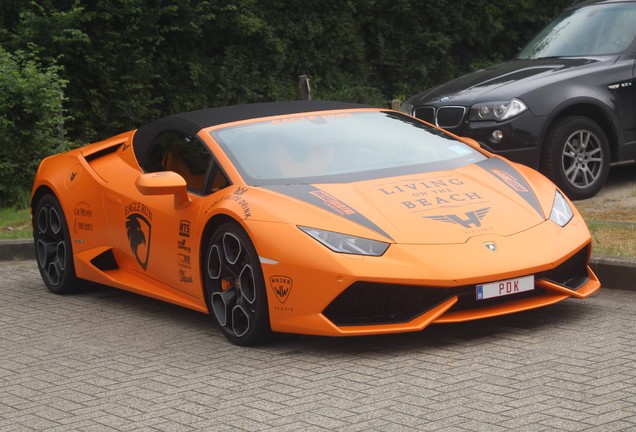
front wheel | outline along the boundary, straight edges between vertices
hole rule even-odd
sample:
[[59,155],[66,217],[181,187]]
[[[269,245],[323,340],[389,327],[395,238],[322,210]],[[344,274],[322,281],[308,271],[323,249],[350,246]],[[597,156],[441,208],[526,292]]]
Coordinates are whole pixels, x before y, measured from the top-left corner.
[[570,199],[576,200],[591,198],[601,189],[605,182],[609,173],[610,157],[608,140],[602,128],[595,122],[587,117],[577,116],[561,118],[550,128],[545,141],[542,171],[564,191]]
[[256,345],[265,342],[271,334],[264,278],[257,253],[246,232],[236,222],[227,222],[220,225],[214,232],[207,248],[205,271],[206,290],[212,314],[226,337],[234,344],[244,346]]
[[50,291],[56,294],[66,294],[75,291],[78,285],[78,281],[75,274],[70,236],[65,216],[58,200],[52,194],[47,194],[40,199],[36,206],[33,214],[34,220],[34,239],[35,253],[40,273],[45,284]]

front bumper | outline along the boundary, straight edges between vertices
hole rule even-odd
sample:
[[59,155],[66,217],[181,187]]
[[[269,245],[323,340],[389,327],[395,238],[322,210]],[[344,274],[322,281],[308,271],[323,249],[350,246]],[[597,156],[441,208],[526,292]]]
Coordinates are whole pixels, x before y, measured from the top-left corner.
[[[444,315],[435,320],[442,322],[470,320],[492,315],[504,305],[506,310],[510,309],[509,303],[532,299],[531,303],[542,304],[535,301],[539,298],[546,298],[550,295],[563,295],[584,298],[587,293],[578,292],[595,276],[588,274],[587,263],[590,247],[585,247],[564,262],[552,269],[534,274],[535,290],[484,300],[476,300],[476,283],[453,288],[443,288],[431,286],[413,286],[357,282],[350,286],[323,311],[323,315],[337,326],[353,326],[404,323],[437,310],[444,310]],[[450,308],[443,307],[451,301]]]
[[[353,336],[418,331],[433,323],[458,322],[498,316],[550,305],[568,298],[587,298],[600,288],[600,283],[588,265],[591,240],[581,219],[571,221],[572,226],[563,229],[549,221],[527,231],[508,237],[481,235],[473,237],[466,244],[434,245],[392,245],[383,257],[357,257],[327,252],[324,257],[283,265],[281,260],[275,264],[263,266],[268,295],[271,326],[273,331],[332,336]],[[533,291],[488,300],[476,301],[476,285],[534,274],[535,284]],[[290,295],[283,302],[273,294],[274,288],[269,281],[281,276],[289,281]],[[496,241],[498,249],[496,254],[484,248],[484,241]]]

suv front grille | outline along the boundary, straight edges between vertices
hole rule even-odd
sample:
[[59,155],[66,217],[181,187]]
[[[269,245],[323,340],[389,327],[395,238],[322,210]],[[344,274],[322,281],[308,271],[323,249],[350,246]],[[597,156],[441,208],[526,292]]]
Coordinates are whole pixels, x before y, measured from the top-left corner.
[[414,111],[414,116],[420,119],[443,128],[451,129],[460,126],[463,120],[466,109],[465,107],[457,106],[445,106],[437,108],[430,106],[423,106],[421,107],[416,107]]
[[465,109],[464,107],[448,106],[450,107],[442,107],[438,108],[436,116],[436,122],[439,127],[446,128],[454,128],[460,126],[464,117]]
[[415,117],[432,124],[435,124],[435,108],[431,107],[416,107],[414,113]]

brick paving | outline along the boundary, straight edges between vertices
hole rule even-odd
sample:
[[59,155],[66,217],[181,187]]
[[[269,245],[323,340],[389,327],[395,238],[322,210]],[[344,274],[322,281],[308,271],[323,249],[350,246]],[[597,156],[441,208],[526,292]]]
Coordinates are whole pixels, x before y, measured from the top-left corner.
[[569,300],[545,309],[467,324],[430,327],[421,333],[350,339],[338,339],[285,335],[265,347],[239,348],[226,341],[209,316],[112,289],[88,285],[82,293],[70,296],[50,295],[41,281],[34,261],[0,262],[0,431],[356,431],[613,431],[636,430],[636,291],[605,289],[586,301]]

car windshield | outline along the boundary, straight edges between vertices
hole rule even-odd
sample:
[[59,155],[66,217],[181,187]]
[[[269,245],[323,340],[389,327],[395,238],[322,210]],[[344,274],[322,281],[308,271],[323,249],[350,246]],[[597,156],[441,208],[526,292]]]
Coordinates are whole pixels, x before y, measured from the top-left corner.
[[566,11],[540,32],[518,55],[517,59],[529,59],[551,57],[574,57],[617,54],[624,51],[633,44],[636,36],[636,3],[616,3],[610,4],[593,5]]
[[401,113],[378,111],[356,111],[352,112],[337,112],[315,115],[310,114],[234,126],[212,131],[212,136],[232,161],[246,183],[254,185],[345,182],[453,168],[477,162],[486,158],[483,154],[449,135]]

